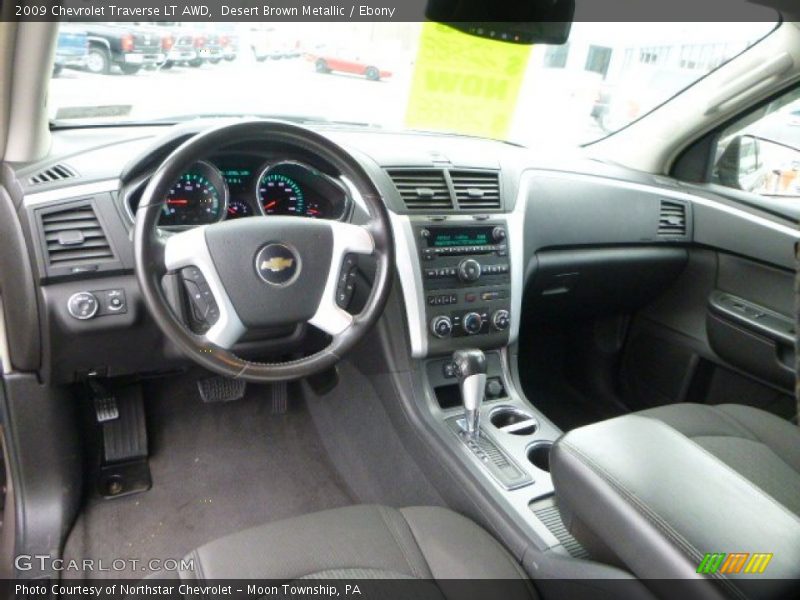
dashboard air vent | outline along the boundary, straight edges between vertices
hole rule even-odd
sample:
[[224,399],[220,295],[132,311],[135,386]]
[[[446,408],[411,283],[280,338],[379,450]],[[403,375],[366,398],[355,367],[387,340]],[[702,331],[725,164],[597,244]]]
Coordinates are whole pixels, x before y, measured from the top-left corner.
[[662,199],[660,209],[658,231],[658,235],[663,236],[676,237],[685,236],[687,233],[687,224],[686,205],[682,203],[663,200]]
[[393,181],[408,210],[449,210],[453,208],[452,198],[443,171],[434,169],[414,170],[407,170],[403,169],[387,171]]
[[75,178],[78,174],[70,167],[64,164],[57,164],[42,171],[30,177],[28,182],[32,185],[38,185]]
[[499,176],[497,172],[477,171],[450,171],[458,206],[463,209],[484,210],[501,208]]
[[91,204],[87,203],[76,204],[64,209],[45,213],[41,215],[42,230],[46,246],[49,266],[63,266],[101,261],[115,258],[104,231]]

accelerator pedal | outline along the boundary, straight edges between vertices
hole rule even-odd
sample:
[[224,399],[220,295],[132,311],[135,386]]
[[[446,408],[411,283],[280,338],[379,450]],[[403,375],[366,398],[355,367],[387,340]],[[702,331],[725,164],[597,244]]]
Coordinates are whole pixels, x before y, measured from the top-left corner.
[[208,403],[229,402],[241,399],[245,395],[246,389],[246,383],[245,381],[219,376],[214,376],[209,378],[198,380],[197,384],[199,393],[203,402]]
[[288,409],[288,384],[285,382],[278,382],[270,384],[271,392],[272,413],[278,415],[286,414]]

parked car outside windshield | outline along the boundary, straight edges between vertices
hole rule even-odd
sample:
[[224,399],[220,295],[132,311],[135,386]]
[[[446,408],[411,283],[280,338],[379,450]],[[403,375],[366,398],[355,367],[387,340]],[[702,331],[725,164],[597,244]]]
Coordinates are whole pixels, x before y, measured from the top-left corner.
[[529,146],[569,147],[597,140],[639,118],[769,34],[775,23],[575,23],[568,43],[562,46],[539,45],[526,47],[468,36],[442,25],[430,23],[254,23],[162,24],[85,24],[89,40],[88,63],[68,64],[50,86],[50,116],[56,126],[90,123],[172,122],[205,115],[271,116],[401,129],[441,131],[490,137]]

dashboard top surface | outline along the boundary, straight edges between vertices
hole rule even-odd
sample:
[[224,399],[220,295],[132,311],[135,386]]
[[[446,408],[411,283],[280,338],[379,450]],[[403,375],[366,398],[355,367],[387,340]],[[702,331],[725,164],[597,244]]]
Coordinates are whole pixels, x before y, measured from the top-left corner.
[[[380,167],[424,167],[449,166],[484,169],[502,169],[512,175],[529,168],[571,171],[658,185],[660,178],[615,165],[594,160],[581,148],[556,154],[547,148],[525,148],[495,140],[454,135],[378,130],[360,130],[318,127],[314,129],[363,159],[368,158]],[[53,130],[50,155],[41,161],[14,164],[13,168],[20,185],[20,195],[52,189],[68,185],[119,178],[133,158],[155,154],[155,148],[175,148],[182,132],[185,136],[216,124],[220,121],[199,121],[175,126],[104,127]],[[63,183],[30,185],[29,178],[43,169],[64,162],[79,176]]]

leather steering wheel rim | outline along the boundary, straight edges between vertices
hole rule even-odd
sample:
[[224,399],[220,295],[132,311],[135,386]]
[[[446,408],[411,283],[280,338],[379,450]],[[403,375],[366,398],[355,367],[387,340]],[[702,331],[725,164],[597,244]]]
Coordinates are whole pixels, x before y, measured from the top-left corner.
[[[294,380],[312,375],[336,364],[373,326],[382,313],[390,291],[394,264],[394,250],[389,215],[378,189],[360,163],[345,150],[329,139],[306,128],[280,121],[262,120],[248,120],[220,126],[201,133],[184,142],[167,157],[151,177],[145,189],[136,213],[134,234],[135,271],[145,304],[154,320],[163,333],[197,364],[220,375],[256,383]],[[162,277],[168,273],[166,253],[169,240],[157,227],[163,204],[175,181],[196,162],[230,145],[266,141],[307,152],[323,161],[347,179],[359,194],[369,213],[369,220],[363,227],[372,239],[371,254],[377,263],[371,291],[362,311],[353,317],[346,329],[333,335],[331,343],[325,348],[313,354],[293,361],[269,363],[249,361],[191,331],[172,310],[162,287]],[[251,217],[248,219],[268,219],[272,217]],[[331,269],[338,269],[341,265],[331,264]],[[320,301],[335,301],[332,297]]]

